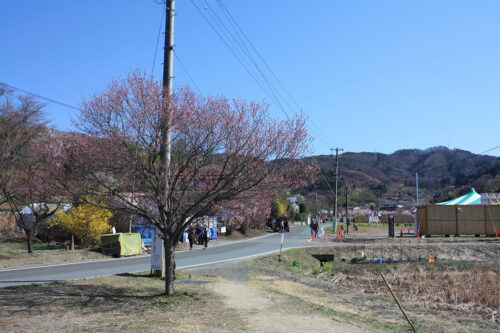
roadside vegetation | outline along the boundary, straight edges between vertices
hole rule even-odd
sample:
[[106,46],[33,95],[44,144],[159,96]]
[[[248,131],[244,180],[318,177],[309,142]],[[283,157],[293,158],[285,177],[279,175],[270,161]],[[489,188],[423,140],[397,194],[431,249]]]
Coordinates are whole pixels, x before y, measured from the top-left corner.
[[[247,263],[255,273],[252,279],[254,285],[273,294],[278,294],[289,297],[291,306],[312,310],[328,315],[337,320],[344,320],[367,326],[375,330],[392,331],[408,331],[408,326],[380,276],[379,271],[383,273],[411,319],[419,331],[432,332],[440,331],[455,332],[497,332],[500,328],[499,302],[500,296],[498,261],[486,262],[458,262],[444,259],[435,263],[413,263],[379,264],[353,263],[360,259],[352,256],[352,249],[344,251],[338,248],[321,249],[313,248],[291,250],[284,253],[279,262],[277,254],[252,260]],[[336,257],[335,261],[327,263],[321,268],[319,262],[310,255],[314,253],[334,253]],[[481,247],[466,251],[471,258],[484,258]]]
[[28,266],[69,262],[73,262],[93,260],[109,259],[109,256],[102,255],[98,250],[86,249],[78,249],[74,251],[69,251],[67,247],[63,244],[53,244],[43,243],[37,240],[33,242],[34,253],[30,253],[27,251],[25,242],[11,241],[0,242],[0,269],[24,266]]

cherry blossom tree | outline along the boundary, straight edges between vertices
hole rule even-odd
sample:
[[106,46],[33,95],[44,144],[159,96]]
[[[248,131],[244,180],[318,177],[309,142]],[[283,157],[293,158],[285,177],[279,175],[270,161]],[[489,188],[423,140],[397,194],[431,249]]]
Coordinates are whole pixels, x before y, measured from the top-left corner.
[[[221,97],[202,97],[187,89],[179,89],[170,97],[163,93],[161,85],[137,72],[133,72],[124,79],[113,81],[106,90],[83,101],[78,122],[80,134],[73,136],[73,141],[68,147],[75,171],[79,179],[98,184],[113,200],[121,203],[123,208],[142,217],[161,233],[164,242],[166,275],[165,286],[167,295],[174,292],[175,247],[184,231],[196,218],[204,216],[219,206],[243,198],[259,187],[273,186],[270,180],[285,169],[289,162],[306,153],[308,138],[304,117],[300,114],[285,120],[272,119],[267,105],[239,100],[231,100]],[[167,146],[171,146],[171,159],[165,165],[163,155]],[[165,131],[171,132],[170,142],[166,142]],[[132,191],[141,199],[131,198]]]
[[38,136],[43,126],[41,121],[43,105],[37,102],[34,98],[22,96],[13,96],[12,91],[6,87],[0,85],[0,204],[8,202],[8,196],[7,189],[13,181],[13,171],[23,165],[25,159],[28,155],[30,146]]
[[[16,217],[17,225],[22,228],[26,235],[28,252],[33,253],[33,242],[42,221],[54,214],[61,202],[60,190],[59,186],[63,168],[63,152],[59,135],[50,132],[44,125],[42,118],[43,105],[39,103],[32,97],[20,96],[13,100],[6,94],[13,94],[7,90],[2,90],[0,108],[0,202],[9,204]],[[50,201],[55,205],[48,205]],[[24,206],[28,207],[23,212]]]
[[33,254],[33,241],[37,234],[41,224],[56,213],[62,205],[64,200],[62,184],[64,180],[64,157],[62,147],[60,143],[60,138],[56,138],[45,133],[45,136],[37,138],[36,142],[30,144],[29,152],[25,157],[22,164],[12,172],[12,180],[7,186],[5,191],[9,205],[16,216],[16,223],[24,231],[27,241],[28,252]]

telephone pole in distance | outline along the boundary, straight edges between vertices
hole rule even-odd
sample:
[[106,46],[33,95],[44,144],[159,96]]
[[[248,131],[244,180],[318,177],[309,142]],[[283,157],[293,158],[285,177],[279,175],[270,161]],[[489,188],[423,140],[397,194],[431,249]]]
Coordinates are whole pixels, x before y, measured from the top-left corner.
[[336,163],[335,174],[335,199],[334,212],[334,216],[332,219],[332,228],[335,233],[337,230],[337,215],[338,217],[337,211],[338,207],[337,204],[338,184],[338,177],[339,161],[339,157],[338,153],[339,151],[343,151],[343,149],[338,147],[334,149],[333,148],[331,149],[332,153],[335,149],[336,154],[335,159]]

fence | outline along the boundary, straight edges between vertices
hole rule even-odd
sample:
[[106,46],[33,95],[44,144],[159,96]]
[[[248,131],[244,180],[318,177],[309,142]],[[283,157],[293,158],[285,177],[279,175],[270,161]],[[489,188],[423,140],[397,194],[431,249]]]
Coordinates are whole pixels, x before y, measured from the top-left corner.
[[481,235],[494,236],[496,232],[500,229],[500,206],[496,205],[458,205],[454,206],[438,205],[428,205],[417,208],[417,229],[421,235]]

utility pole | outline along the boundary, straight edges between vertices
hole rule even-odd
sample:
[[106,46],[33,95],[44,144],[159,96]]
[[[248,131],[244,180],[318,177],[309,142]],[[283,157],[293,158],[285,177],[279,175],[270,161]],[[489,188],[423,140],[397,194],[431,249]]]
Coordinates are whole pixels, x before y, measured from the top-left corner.
[[[341,152],[344,149],[336,147],[338,148],[335,148],[336,154],[335,161],[336,159],[335,178],[335,197],[334,212],[334,216],[332,220],[332,228],[335,233],[337,230],[337,215],[338,217],[337,210],[338,206],[337,205],[338,184],[338,177],[339,161],[339,157],[338,153],[340,149]],[[335,149],[331,149],[332,152]]]
[[418,215],[419,195],[418,188],[418,173],[416,173],[416,204],[414,220],[414,229],[415,235],[418,236],[418,229],[417,227],[418,221],[417,222]]
[[345,200],[346,218],[346,222],[347,228],[346,232],[348,235],[349,231],[349,226],[348,209],[348,192],[347,181],[344,177],[345,183]]
[[418,173],[416,173],[416,204],[417,208],[419,204],[419,199],[418,184]]
[[[165,0],[166,21],[165,28],[163,76],[162,108],[160,122],[161,139],[160,150],[160,159],[161,169],[163,177],[161,186],[162,194],[165,199],[165,210],[167,214],[170,209],[169,205],[170,187],[169,189],[171,156],[171,125],[172,117],[170,108],[168,104],[173,91],[172,87],[173,81],[173,58],[174,36],[174,28],[175,0]],[[166,250],[173,241],[169,235],[163,235],[163,259],[161,275],[165,274],[166,278],[164,283],[168,286],[170,276],[165,271],[167,267],[166,263],[167,259]],[[174,267],[168,267],[171,271]],[[164,219],[168,218],[165,215]]]
[[315,198],[316,214],[316,221],[318,221],[318,208],[317,193],[317,189],[316,187],[315,194]]

